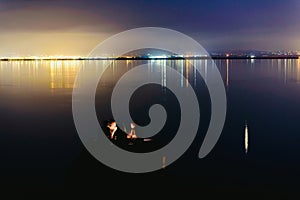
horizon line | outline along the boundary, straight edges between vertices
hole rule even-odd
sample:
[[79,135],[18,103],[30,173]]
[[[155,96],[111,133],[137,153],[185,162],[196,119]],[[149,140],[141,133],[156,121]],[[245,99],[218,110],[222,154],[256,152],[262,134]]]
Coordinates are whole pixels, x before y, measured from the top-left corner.
[[254,56],[242,55],[244,56],[228,55],[217,55],[213,56],[191,56],[169,57],[148,57],[138,56],[110,57],[67,57],[69,56],[63,57],[20,57],[0,58],[0,61],[64,61],[89,60],[191,60],[195,60],[199,59],[199,60],[220,59],[300,59],[300,55],[272,55]]

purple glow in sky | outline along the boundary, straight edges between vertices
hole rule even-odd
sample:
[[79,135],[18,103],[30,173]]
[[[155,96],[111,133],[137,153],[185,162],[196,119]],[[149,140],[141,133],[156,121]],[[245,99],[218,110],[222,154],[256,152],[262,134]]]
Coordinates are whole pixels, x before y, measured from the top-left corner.
[[173,0],[157,1],[133,0],[129,2],[120,0],[111,1],[89,0],[75,0],[71,1],[55,0],[32,0],[28,1],[16,0],[0,0],[0,56],[29,55],[86,55],[93,47],[106,38],[121,31],[133,28],[151,26],[164,27],[179,31],[192,37],[202,44],[208,51],[221,50],[251,49],[262,50],[300,50],[300,44],[300,0],[254,0],[250,1],[230,0],[203,0],[179,1]]

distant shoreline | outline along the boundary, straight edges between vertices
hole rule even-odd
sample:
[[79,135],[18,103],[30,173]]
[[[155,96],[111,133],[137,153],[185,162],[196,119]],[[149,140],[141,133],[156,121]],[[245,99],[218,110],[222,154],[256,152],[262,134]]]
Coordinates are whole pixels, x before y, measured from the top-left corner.
[[211,56],[209,57],[176,57],[158,58],[138,57],[132,57],[128,58],[128,57],[108,58],[1,58],[0,61],[67,61],[88,60],[206,60],[213,59],[211,60],[230,59],[228,60],[235,59],[285,59],[299,59],[300,57],[300,56],[259,56],[255,57],[243,56]]

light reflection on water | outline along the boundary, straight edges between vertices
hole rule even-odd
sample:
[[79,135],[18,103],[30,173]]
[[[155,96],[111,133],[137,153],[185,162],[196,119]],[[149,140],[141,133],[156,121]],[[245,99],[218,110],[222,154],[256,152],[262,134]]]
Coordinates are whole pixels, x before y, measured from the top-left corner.
[[[231,178],[243,182],[239,177],[246,177],[247,184],[252,181],[253,185],[279,175],[285,182],[293,180],[294,173],[299,173],[300,161],[299,149],[300,133],[299,121],[300,117],[300,59],[249,59],[247,60],[214,60],[224,80],[228,101],[228,114],[225,126],[219,142],[209,156],[207,168],[210,175],[226,166],[233,171]],[[55,164],[56,169],[63,168],[62,163],[71,161],[74,157],[74,149],[83,148],[78,140],[72,119],[71,109],[72,91],[77,72],[82,66],[86,66],[85,70],[90,70],[86,64],[90,62],[95,64],[95,70],[102,68],[106,61],[17,61],[15,62],[0,62],[0,113],[1,129],[0,140],[2,147],[9,150],[2,163],[9,169],[13,166],[24,167],[25,162],[21,162],[16,165],[10,160],[15,159],[27,159],[35,165],[46,168]],[[178,83],[181,87],[193,86],[196,92],[202,92],[200,78],[193,66],[199,66],[204,75],[203,79],[207,81],[207,75],[210,71],[211,61],[203,60],[193,60],[189,63],[183,60],[158,60],[146,61],[122,60],[114,62],[101,80],[100,89],[110,90],[121,75],[137,65],[148,63],[149,74],[155,73],[160,76],[162,85],[168,87],[166,79],[168,75],[167,66],[171,66],[187,78],[189,83],[181,77]],[[194,173],[204,164],[197,160],[193,164],[187,173]],[[247,162],[249,175],[244,173],[244,163],[242,158],[249,159]],[[245,132],[245,119],[250,128],[247,139]],[[163,169],[168,158],[164,157],[161,162]],[[11,178],[13,172],[8,172],[7,176]],[[19,155],[18,149],[22,149],[23,154]],[[33,172],[26,172],[29,178]],[[53,144],[62,148],[54,149]],[[159,63],[160,69],[154,66]],[[65,156],[59,160],[60,155]],[[224,172],[231,174],[230,170]],[[247,156],[243,156],[247,150]],[[281,174],[281,168],[285,174]],[[41,158],[44,163],[40,162]],[[224,180],[228,180],[227,176]]]
[[245,153],[247,154],[248,153],[249,143],[249,138],[248,125],[246,121],[245,124],[245,134],[244,132],[245,136],[244,134],[245,139],[244,137],[245,147]]
[[[7,86],[14,86],[20,89],[24,89],[37,88],[42,90],[53,89],[72,89],[73,87],[78,69],[90,61],[54,61],[24,61],[0,62],[0,83],[2,87]],[[253,61],[253,59],[249,60],[230,60],[215,60],[215,62],[221,71],[224,79],[225,86],[228,87],[230,83],[230,78],[239,79],[239,76],[243,78],[247,78],[247,73],[255,73],[259,76],[275,76],[286,84],[291,83],[300,83],[300,59],[296,60],[294,59],[260,60]],[[195,86],[197,86],[197,74],[195,69],[191,65],[200,66],[200,70],[204,70],[204,80],[206,80],[206,76],[210,63],[206,60],[192,60],[188,62],[183,60],[177,60],[173,61],[167,60],[152,60],[148,62],[149,68],[149,72],[160,71],[161,73],[161,82],[162,86],[166,86],[166,79],[167,73],[166,66],[170,66],[173,67],[186,77],[186,83],[182,77],[180,81],[182,87],[188,86],[188,79]],[[115,77],[117,73],[123,73],[133,67],[135,62],[139,62],[140,61],[127,60],[125,61],[126,69],[120,69],[122,66],[124,61],[114,61],[112,64],[112,74],[108,79],[115,81]],[[241,71],[237,66],[247,64],[250,62],[250,67],[249,69]],[[105,65],[107,61],[97,61],[96,66],[101,66]],[[160,65],[161,69],[154,68],[153,63]],[[231,70],[233,70],[234,75],[231,74]]]
[[[63,93],[69,98],[72,91],[77,73],[82,66],[84,70],[92,70],[88,68],[92,66],[96,68],[94,70],[100,69],[110,61],[54,61],[24,61],[0,62],[0,88],[3,95],[9,96],[9,93],[13,94],[15,98],[18,98],[18,94],[22,94],[28,91],[42,96],[42,94],[50,94],[54,95]],[[227,92],[229,92],[231,87],[231,82],[250,81],[254,82],[247,89],[253,86],[256,91],[264,90],[256,84],[263,79],[272,79],[283,84],[300,84],[300,59],[269,59],[257,60],[253,59],[243,60],[228,60],[214,60],[222,75]],[[154,60],[144,61],[127,60],[123,61],[114,61],[106,74],[102,78],[102,87],[112,87],[119,77],[137,65],[147,63],[149,74],[155,73],[155,75],[161,76],[161,85],[167,87],[167,79],[168,73],[167,66],[173,67],[181,74],[180,87],[188,87],[190,83],[195,88],[199,87],[199,75],[193,66],[197,66],[202,70],[204,75],[203,79],[207,81],[207,74],[210,69],[211,61],[205,60]],[[265,89],[275,90],[270,87]],[[158,64],[161,68],[156,68]],[[187,78],[185,82],[183,76]]]
[[[102,69],[109,61],[64,61],[55,60],[51,61],[20,61],[0,62],[0,88],[3,95],[11,93],[16,99],[19,95],[29,91],[38,95],[46,94],[59,95],[64,94],[69,98],[72,91],[77,73],[82,66],[84,70],[91,70],[90,67],[96,67],[92,70]],[[246,89],[253,86],[256,91],[264,90],[256,84],[263,79],[272,79],[282,84],[290,84],[292,85],[300,83],[300,59],[269,59],[257,60],[253,59],[243,60],[233,60],[227,59],[225,60],[216,60],[214,61],[219,69],[224,81],[224,85],[228,93],[230,90],[232,82],[241,81],[253,81],[253,84]],[[145,61],[127,60],[123,61],[113,61],[111,66],[102,78],[100,87],[113,87],[120,76],[136,66],[142,64],[148,64],[149,75],[154,74],[161,77],[161,86],[167,87],[167,79],[168,73],[167,66],[171,66],[183,75],[179,81],[181,87],[188,87],[190,83],[196,90],[199,86],[199,75],[193,66],[197,66],[202,71],[204,75],[203,79],[207,81],[207,74],[210,69],[211,61],[205,60],[153,60]],[[275,90],[270,87],[265,89]],[[161,66],[158,69],[157,65]],[[186,77],[185,82],[183,77]]]
[[[78,69],[83,66],[89,66],[88,62],[96,62],[96,68],[106,65],[107,61],[54,61],[22,61],[4,62],[0,62],[0,83],[2,87],[9,85],[24,89],[33,88],[38,88],[43,90],[52,89],[72,89]],[[203,66],[202,62],[205,62],[204,70],[207,75],[207,61],[197,60],[189,61],[189,62],[182,60],[171,61],[167,60],[152,60],[148,62],[150,73],[159,71],[161,74],[161,82],[162,86],[166,86],[166,80],[167,72],[166,67],[170,66],[175,68],[187,78],[185,84],[183,76],[180,81],[182,87],[188,86],[188,79],[196,85],[197,76],[195,68],[192,71],[192,65],[199,65]],[[126,60],[126,68],[120,69],[123,65],[123,61],[114,61],[111,66],[111,72],[109,79],[112,81],[117,81],[114,79],[117,73],[123,73],[134,66],[132,63],[140,61]],[[154,63],[161,66],[161,68],[153,68]]]
[[0,62],[0,83],[2,87],[10,85],[23,90],[32,89],[38,89],[38,91],[45,90],[44,92],[48,91],[52,89],[58,89],[62,88],[67,89],[72,89],[77,72],[82,63],[81,61],[56,61],[22,61],[4,62]]

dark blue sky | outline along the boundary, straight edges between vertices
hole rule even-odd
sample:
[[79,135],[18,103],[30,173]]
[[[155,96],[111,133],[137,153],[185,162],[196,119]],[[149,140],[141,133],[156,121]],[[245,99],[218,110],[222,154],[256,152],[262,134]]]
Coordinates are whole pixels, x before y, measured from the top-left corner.
[[[56,0],[0,0],[0,42],[5,44],[0,50],[0,54],[6,51],[13,52],[22,39],[22,35],[32,43],[42,43],[47,46],[47,37],[56,38],[59,43],[65,40],[69,44],[76,40],[87,40],[88,36],[94,38],[84,43],[91,46],[111,35],[127,29],[146,26],[156,26],[174,29],[182,32],[194,38],[209,50],[238,49],[279,50],[300,50],[300,0],[253,0],[249,1],[237,0],[192,0],[188,1],[154,0],[150,1],[136,0],[127,1],[117,0],[113,1],[89,0],[74,0],[70,1]],[[61,35],[68,35],[68,41]],[[24,45],[19,48],[24,48],[27,44],[23,41]],[[40,33],[39,41],[35,38]],[[73,44],[74,49],[80,47]],[[22,54],[22,49],[17,51]],[[82,48],[88,50],[88,46]],[[54,37],[50,37],[53,32]],[[18,41],[15,45],[13,41]],[[38,50],[42,48],[32,48]]]

